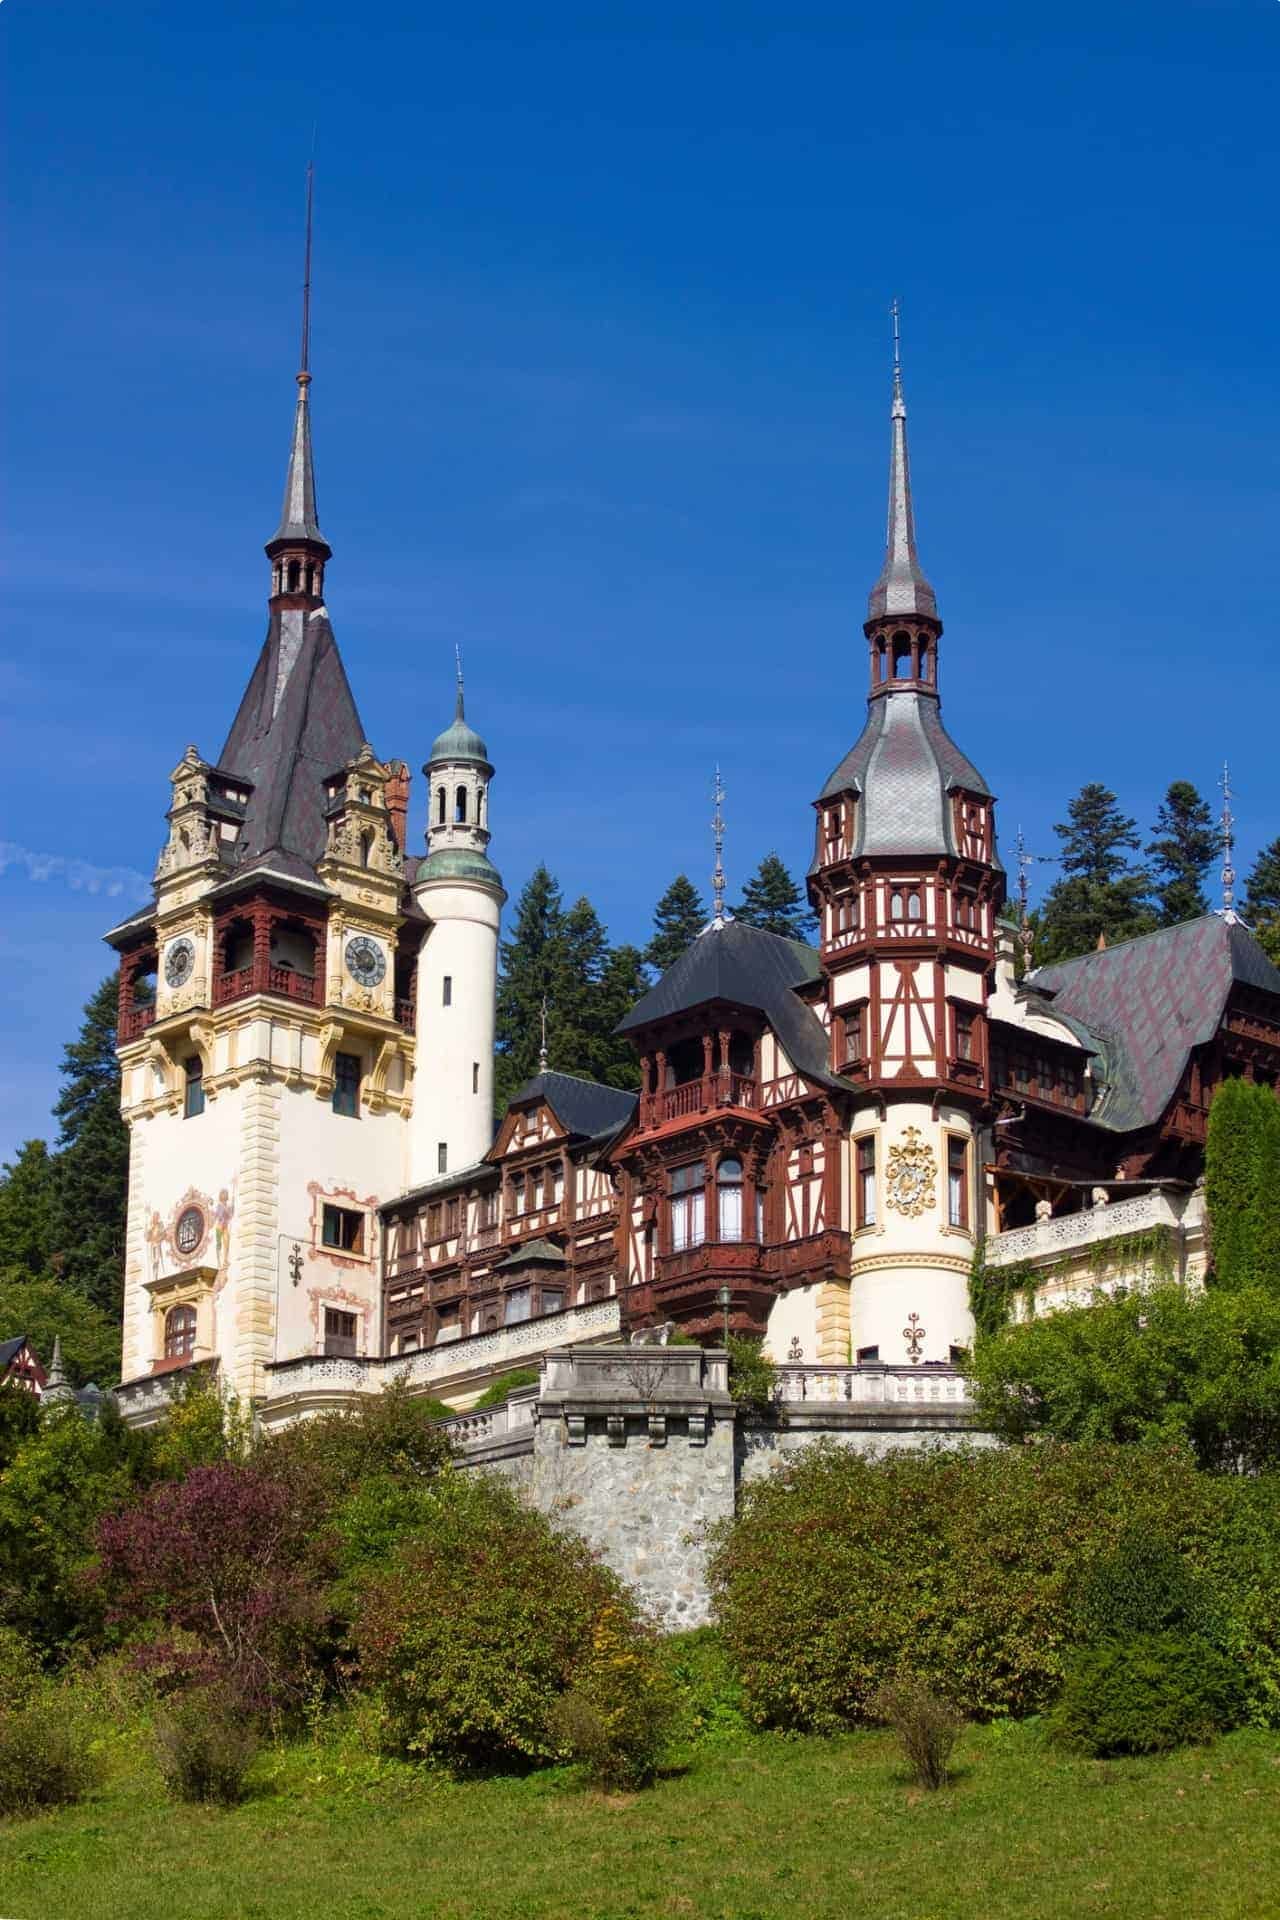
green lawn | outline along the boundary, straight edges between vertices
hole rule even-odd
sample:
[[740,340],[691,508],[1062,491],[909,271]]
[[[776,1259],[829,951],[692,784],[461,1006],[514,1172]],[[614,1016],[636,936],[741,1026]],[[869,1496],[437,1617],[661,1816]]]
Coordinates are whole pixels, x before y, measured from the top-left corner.
[[1263,1920],[1280,1913],[1280,1739],[1250,1732],[1160,1761],[1101,1763],[1070,1759],[1046,1749],[1035,1727],[970,1730],[957,1751],[958,1779],[947,1792],[922,1796],[905,1784],[890,1737],[870,1732],[833,1740],[748,1738],[702,1752],[688,1770],[640,1796],[609,1799],[581,1792],[566,1773],[456,1785],[317,1746],[267,1758],[256,1795],[232,1812],[172,1807],[138,1758],[116,1759],[106,1786],[81,1807],[27,1821],[0,1822],[0,1915],[5,1920],[249,1920],[402,1920],[629,1920],[632,1916],[698,1916],[698,1920],[849,1920],[1084,1920],[1096,1914],[1146,1920]]

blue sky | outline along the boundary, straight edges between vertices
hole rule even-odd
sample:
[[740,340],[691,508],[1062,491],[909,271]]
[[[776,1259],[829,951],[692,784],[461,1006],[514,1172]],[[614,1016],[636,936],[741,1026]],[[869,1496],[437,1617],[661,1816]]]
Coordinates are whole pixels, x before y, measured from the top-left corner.
[[1278,497],[1276,0],[958,7],[953,4],[503,6],[159,5],[9,0],[0,13],[8,99],[4,436],[9,537],[2,656],[0,1154],[47,1126],[60,1049],[109,959],[99,933],[136,904],[162,838],[168,773],[189,740],[216,754],[259,645],[294,389],[303,175],[314,132],[317,174],[313,405],[329,606],[371,740],[416,769],[450,709],[453,645],[464,647],[470,711],[496,759],[493,853],[514,894],[538,858],[597,905],[615,938],[645,938],[654,899],[681,867],[706,882],[713,763],[724,767],[733,883],[775,845],[797,870],[808,860],[812,798],[862,725],[865,595],[880,566],[888,437],[887,303],[900,295],[921,549],[946,623],[940,670],[947,724],[997,792],[1006,851],[1020,822],[1038,850],[1085,779],[1108,782],[1145,827],[1171,778],[1212,789],[1225,753],[1236,777],[1242,872],[1279,829],[1274,558]]

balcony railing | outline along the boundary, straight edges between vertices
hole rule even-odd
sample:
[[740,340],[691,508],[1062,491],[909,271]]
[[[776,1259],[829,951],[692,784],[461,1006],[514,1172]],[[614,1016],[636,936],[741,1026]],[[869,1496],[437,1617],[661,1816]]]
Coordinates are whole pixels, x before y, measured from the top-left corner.
[[316,1004],[317,978],[291,968],[272,965],[267,967],[265,976],[259,977],[257,968],[252,964],[214,976],[214,1005],[224,1005],[260,991],[312,1005]]
[[121,1016],[119,1022],[119,1037],[122,1042],[132,1040],[148,1029],[154,1023],[156,1016],[156,1009],[154,1005],[131,1008]]
[[214,1004],[219,1005],[228,1003],[251,994],[254,990],[253,977],[253,966],[229,971],[214,977]]
[[988,1237],[983,1258],[989,1267],[1060,1259],[1117,1237],[1140,1234],[1159,1227],[1197,1227],[1204,1214],[1199,1197],[1154,1190],[1147,1193],[1073,1213],[1050,1217],[1025,1226]]
[[752,1077],[726,1071],[715,1072],[644,1097],[647,1125],[658,1125],[671,1120],[697,1115],[727,1106],[754,1109],[760,1105],[758,1082]]
[[395,1017],[397,1021],[406,1031],[411,1032],[415,1031],[416,1017],[416,1010],[415,1001],[411,998],[397,998],[395,1002]]
[[313,975],[305,974],[293,969],[273,965],[268,968],[268,992],[314,1005],[316,995],[316,981]]

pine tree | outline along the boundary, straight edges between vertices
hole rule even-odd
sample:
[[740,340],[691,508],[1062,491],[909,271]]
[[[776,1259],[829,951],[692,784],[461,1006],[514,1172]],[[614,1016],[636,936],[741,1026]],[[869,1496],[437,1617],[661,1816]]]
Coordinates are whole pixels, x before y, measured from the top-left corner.
[[674,879],[657,904],[653,917],[653,935],[643,955],[644,963],[661,977],[692,944],[707,923],[708,913],[704,902],[688,876],[682,873]]
[[53,1212],[56,1162],[50,1158],[45,1140],[35,1138],[24,1143],[13,1163],[6,1163],[0,1173],[0,1267],[34,1278],[48,1274],[53,1246]]
[[1261,852],[1247,879],[1244,916],[1271,960],[1280,967],[1280,836]]
[[63,1053],[63,1089],[54,1109],[60,1125],[53,1194],[51,1264],[61,1280],[115,1315],[121,1312],[129,1148],[127,1131],[120,1114],[120,1075],[116,1057],[117,981],[109,975],[86,1005],[80,1035]]
[[797,941],[804,941],[816,925],[815,918],[777,852],[771,852],[763,858],[755,875],[746,884],[741,902],[733,910],[734,919],[744,923]]
[[1062,875],[1044,901],[1042,949],[1045,960],[1072,957],[1095,949],[1102,934],[1110,944],[1152,930],[1156,920],[1147,900],[1150,881],[1145,869],[1135,868],[1125,856],[1140,845],[1135,822],[1120,812],[1115,795],[1099,783],[1089,783],[1069,804],[1067,822],[1054,825],[1062,844]]
[[1210,1108],[1205,1166],[1205,1197],[1209,1218],[1214,1279],[1218,1285],[1236,1289],[1261,1286],[1280,1292],[1280,1100],[1269,1087],[1232,1077],[1217,1089]]
[[1171,926],[1207,913],[1209,906],[1203,883],[1222,840],[1207,805],[1192,783],[1182,780],[1172,782],[1156,817],[1154,836],[1145,849],[1153,862],[1153,893],[1161,925]]
[[537,1072],[543,1007],[546,1002],[549,1023],[556,1018],[556,972],[562,958],[564,913],[561,890],[544,864],[537,865],[518,900],[512,937],[502,943],[496,1014],[495,1104],[499,1115],[520,1086]]

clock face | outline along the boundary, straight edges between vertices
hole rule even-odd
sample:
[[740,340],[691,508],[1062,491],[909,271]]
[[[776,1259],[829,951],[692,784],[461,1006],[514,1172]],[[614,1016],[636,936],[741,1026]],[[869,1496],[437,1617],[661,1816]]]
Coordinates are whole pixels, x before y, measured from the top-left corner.
[[165,979],[170,988],[178,988],[187,981],[193,970],[195,955],[194,945],[190,938],[183,936],[172,943],[168,949],[165,960]]
[[174,1244],[178,1252],[183,1255],[194,1253],[205,1237],[205,1220],[201,1209],[195,1206],[188,1206],[179,1214],[174,1233]]
[[350,974],[361,986],[372,987],[380,983],[386,973],[386,960],[382,948],[375,942],[364,936],[357,936],[348,941],[345,950],[345,963]]

